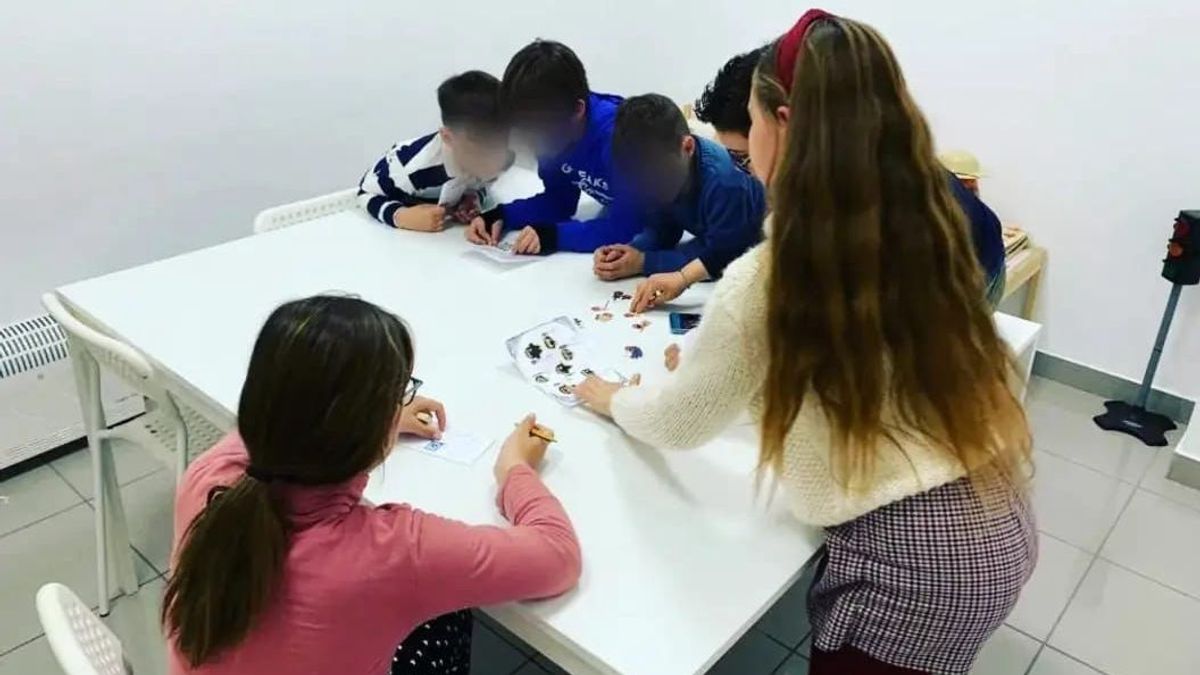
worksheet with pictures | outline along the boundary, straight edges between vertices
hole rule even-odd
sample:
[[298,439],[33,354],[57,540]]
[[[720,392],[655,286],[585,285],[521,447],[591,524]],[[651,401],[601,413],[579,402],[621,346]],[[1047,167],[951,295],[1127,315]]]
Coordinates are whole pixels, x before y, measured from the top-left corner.
[[620,381],[622,376],[608,364],[598,362],[584,333],[572,318],[562,316],[522,332],[506,341],[506,345],[523,378],[564,405],[573,406],[580,403],[574,394],[574,387],[593,374],[612,380]]
[[468,249],[469,253],[484,257],[494,262],[506,265],[522,265],[537,262],[543,259],[539,256],[518,254],[512,251],[520,232],[508,232],[495,246],[474,244]]

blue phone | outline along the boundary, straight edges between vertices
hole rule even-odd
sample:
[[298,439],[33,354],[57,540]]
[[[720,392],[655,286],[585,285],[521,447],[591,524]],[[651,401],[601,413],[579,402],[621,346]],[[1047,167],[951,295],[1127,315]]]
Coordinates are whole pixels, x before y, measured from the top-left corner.
[[683,335],[696,327],[699,323],[701,319],[701,315],[697,313],[688,313],[672,312],[669,317],[671,333],[677,335]]

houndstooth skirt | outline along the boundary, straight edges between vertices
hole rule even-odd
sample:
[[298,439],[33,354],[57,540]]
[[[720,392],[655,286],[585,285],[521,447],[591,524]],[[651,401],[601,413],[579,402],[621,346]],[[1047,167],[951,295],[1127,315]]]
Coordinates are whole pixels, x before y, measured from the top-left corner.
[[1009,508],[985,508],[965,478],[877,509],[850,522],[827,529],[826,556],[808,597],[814,647],[831,652],[849,645],[894,666],[941,674],[967,673],[984,642],[1010,613],[1036,562],[1037,542],[1033,515],[1025,500],[1005,487],[996,487],[995,497]]

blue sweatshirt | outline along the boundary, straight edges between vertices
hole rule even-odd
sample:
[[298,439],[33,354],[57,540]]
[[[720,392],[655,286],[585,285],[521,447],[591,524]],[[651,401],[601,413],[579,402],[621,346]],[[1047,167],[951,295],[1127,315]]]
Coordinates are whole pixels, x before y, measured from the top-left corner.
[[[591,252],[603,245],[629,242],[641,229],[641,221],[628,199],[618,197],[618,193],[625,193],[614,173],[611,149],[611,140],[617,110],[623,99],[614,95],[590,93],[587,107],[587,124],[582,138],[557,155],[539,159],[538,173],[544,184],[544,191],[529,198],[514,201],[503,206],[504,225],[509,229],[533,226],[538,232],[543,254],[559,250],[582,252]],[[605,207],[604,212],[595,219],[584,221],[572,219],[578,207],[581,190]]]
[[[727,265],[761,240],[766,206],[763,185],[756,179],[738,167],[725,147],[707,139],[695,137],[696,145],[689,185],[672,204],[646,218],[647,226],[633,241],[631,245],[645,253],[644,275],[677,271],[693,260],[699,258],[712,278],[719,278]],[[695,237],[679,246],[684,231]]]
[[1001,274],[1006,274],[1005,263],[1006,254],[1003,240],[1001,224],[995,213],[977,196],[962,184],[960,180],[947,171],[953,194],[970,223],[975,252],[989,282]]

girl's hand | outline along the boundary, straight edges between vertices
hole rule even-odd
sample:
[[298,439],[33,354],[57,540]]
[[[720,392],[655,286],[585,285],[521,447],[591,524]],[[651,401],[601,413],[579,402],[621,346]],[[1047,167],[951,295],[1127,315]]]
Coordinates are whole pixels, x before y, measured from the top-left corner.
[[541,251],[540,237],[532,226],[527,226],[522,229],[513,246],[513,252],[517,254],[532,255],[538,255]]
[[468,226],[466,230],[466,238],[470,243],[480,245],[489,245],[494,246],[498,244],[502,227],[502,221],[495,221],[489,229],[482,217],[475,217]]
[[667,370],[672,372],[676,370],[679,366],[681,350],[679,345],[676,343],[671,343],[666,349],[664,355],[665,366]]
[[678,298],[689,286],[682,272],[671,272],[652,275],[639,284],[633,295],[631,306],[631,312],[640,313]]
[[446,416],[443,404],[433,399],[417,396],[409,406],[403,407],[399,428],[399,432],[430,439],[440,439],[446,427]]
[[548,448],[548,442],[530,433],[536,424],[536,416],[530,413],[521,421],[505,441],[498,454],[494,468],[494,472],[497,484],[503,485],[510,470],[518,465],[525,465],[537,470]]
[[[575,396],[590,409],[599,414],[611,418],[611,402],[614,395],[623,388],[622,384],[601,379],[593,375],[588,377],[585,381],[575,387],[574,392]],[[629,386],[637,386],[640,382],[640,375],[634,375],[629,382]]]

